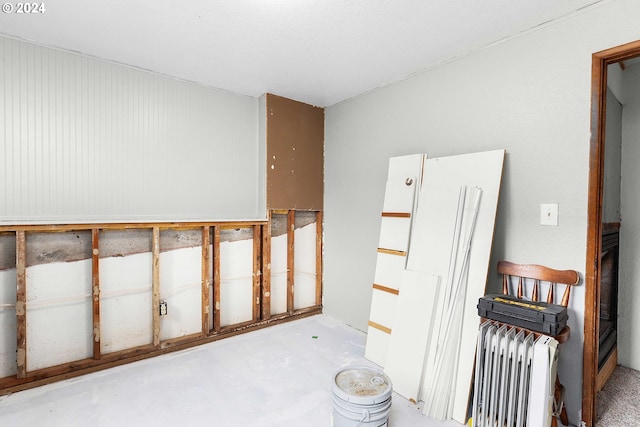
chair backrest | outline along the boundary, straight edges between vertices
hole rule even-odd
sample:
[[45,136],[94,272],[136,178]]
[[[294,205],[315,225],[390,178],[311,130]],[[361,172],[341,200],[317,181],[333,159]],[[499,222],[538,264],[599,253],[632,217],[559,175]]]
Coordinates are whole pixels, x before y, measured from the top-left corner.
[[560,304],[567,308],[571,291],[571,287],[579,284],[579,275],[577,271],[573,270],[556,270],[545,266],[529,264],[516,264],[506,261],[498,261],[497,272],[503,275],[503,294],[509,295],[509,277],[518,277],[517,298],[521,299],[524,295],[524,279],[531,279],[533,282],[533,288],[531,296],[531,301],[539,301],[539,290],[541,281],[550,283],[546,302],[551,303],[555,303],[554,298],[554,284],[562,284],[566,285]]

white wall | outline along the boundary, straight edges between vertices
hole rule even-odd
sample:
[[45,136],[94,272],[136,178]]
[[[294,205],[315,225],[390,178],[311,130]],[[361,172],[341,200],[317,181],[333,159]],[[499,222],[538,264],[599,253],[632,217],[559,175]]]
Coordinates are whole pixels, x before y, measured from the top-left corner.
[[0,221],[11,223],[38,222],[76,222],[255,219],[264,219],[266,215],[265,188],[265,148],[258,143],[258,100],[71,53],[43,47],[0,36],[0,119],[2,123],[0,159]]
[[[325,213],[324,303],[326,313],[365,331],[369,311],[387,163],[389,156],[426,152],[432,157],[502,148],[507,151],[489,279],[490,288],[497,289],[499,279],[495,272],[495,264],[500,258],[522,263],[539,263],[562,269],[585,270],[592,53],[640,38],[636,17],[640,15],[640,1],[616,0],[602,5],[458,60],[327,109],[325,141]],[[584,291],[583,284],[573,291],[570,306],[571,340],[562,347],[560,376],[567,389],[566,399],[571,423],[578,424],[581,418]],[[539,205],[546,202],[559,202],[559,223],[557,227],[539,225]]]
[[640,154],[640,64],[626,69],[623,74],[623,81],[625,92],[625,100],[622,117],[622,162],[621,207],[620,257],[619,290],[618,306],[619,310],[618,323],[618,356],[620,364],[640,371],[640,313],[637,309],[640,303],[640,266],[638,262],[640,251],[640,202],[637,189],[640,182],[640,171],[637,164]]

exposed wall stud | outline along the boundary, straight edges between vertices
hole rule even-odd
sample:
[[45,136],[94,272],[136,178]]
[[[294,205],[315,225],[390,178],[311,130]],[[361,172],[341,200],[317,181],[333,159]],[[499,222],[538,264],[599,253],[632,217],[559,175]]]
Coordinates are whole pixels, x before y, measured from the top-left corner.
[[17,279],[16,300],[17,332],[17,379],[26,378],[27,366],[27,328],[26,305],[26,239],[24,231],[16,231],[16,275]]
[[92,291],[93,313],[92,317],[93,327],[93,358],[97,360],[101,358],[100,327],[100,285],[99,262],[99,229],[92,229]]
[[160,314],[158,308],[160,305],[160,275],[159,270],[160,246],[159,227],[154,227],[152,237],[152,302],[153,324],[153,345],[157,347],[160,345]]
[[268,220],[267,224],[261,226],[262,230],[262,308],[262,320],[266,320],[270,318],[271,314],[271,211],[268,211]]
[[292,314],[294,310],[294,259],[295,237],[295,210],[289,210],[287,216],[287,313]]
[[252,318],[254,322],[260,320],[261,312],[261,302],[262,262],[262,258],[261,254],[262,250],[261,226],[255,224],[253,227],[253,303]]
[[316,214],[316,305],[322,305],[322,269],[323,241],[323,212],[319,210]]
[[[16,375],[0,378],[0,395],[22,390],[181,349],[187,348],[275,324],[320,313],[321,305],[294,309],[294,249],[295,211],[283,211],[287,216],[287,287],[287,312],[271,316],[271,242],[272,228],[270,211],[267,221],[205,222],[183,223],[121,223],[0,225],[0,232],[16,234],[16,330],[17,352]],[[27,266],[28,250],[34,251],[38,246],[37,240],[26,240],[27,233],[79,231],[91,231],[90,240],[86,241],[84,260],[87,256],[87,248],[91,246],[92,288],[91,292],[93,315],[88,326],[93,326],[93,354],[84,359],[69,361],[41,369],[29,371],[27,361]],[[101,352],[102,330],[100,321],[104,322],[104,312],[100,313],[101,298],[100,257],[121,256],[149,251],[149,236],[151,240],[151,280],[152,338],[150,342],[140,345],[106,353]],[[202,332],[198,327],[195,333],[161,340],[160,293],[160,230],[172,230],[201,228],[202,240],[193,238],[193,243],[177,242],[187,248],[202,244],[202,303]],[[222,328],[220,320],[221,289],[220,284],[220,251],[222,227],[246,229],[253,227],[251,233],[244,233],[244,238],[252,234],[254,249],[254,264],[255,280],[253,284],[254,306],[253,320]],[[105,232],[119,231],[125,239],[130,231],[136,238],[145,229],[147,238],[146,248],[140,244],[134,247],[118,248],[113,241],[105,242]],[[321,258],[321,244],[317,242],[316,256]],[[317,258],[317,272],[321,275],[321,259]],[[108,242],[112,255],[104,254]],[[321,296],[320,277],[316,297]],[[321,239],[321,228],[318,224],[317,236]],[[213,284],[213,296],[208,292]],[[322,221],[319,216],[317,220],[321,225]]]
[[214,226],[213,249],[213,314],[213,331],[219,334],[221,326],[220,305],[221,286],[220,279],[220,226]]
[[202,259],[201,263],[202,267],[202,271],[201,275],[202,279],[202,335],[208,335],[210,328],[209,322],[210,304],[209,287],[211,282],[210,271],[211,254],[210,239],[210,234],[211,226],[202,226]]

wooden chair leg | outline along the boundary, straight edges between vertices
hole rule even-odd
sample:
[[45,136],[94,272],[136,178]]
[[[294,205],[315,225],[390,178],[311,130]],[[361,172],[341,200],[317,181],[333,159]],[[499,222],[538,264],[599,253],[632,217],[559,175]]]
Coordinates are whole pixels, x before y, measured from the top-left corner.
[[559,417],[561,422],[565,426],[569,425],[567,412],[564,403],[564,388],[561,384],[557,375],[556,377],[555,387],[554,394],[554,416],[552,419],[552,427],[557,427],[557,421],[556,417]]
[[563,425],[568,426],[569,424],[568,419],[568,415],[566,409],[567,408],[563,406],[563,407],[560,414],[560,419]]

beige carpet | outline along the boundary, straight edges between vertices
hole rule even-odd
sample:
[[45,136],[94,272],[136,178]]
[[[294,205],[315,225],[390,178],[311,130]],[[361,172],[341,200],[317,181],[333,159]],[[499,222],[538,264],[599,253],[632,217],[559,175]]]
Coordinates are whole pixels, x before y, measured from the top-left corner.
[[640,372],[623,366],[618,366],[614,371],[609,380],[598,394],[597,399],[597,412],[596,427],[624,427],[629,426],[635,427],[640,425]]

